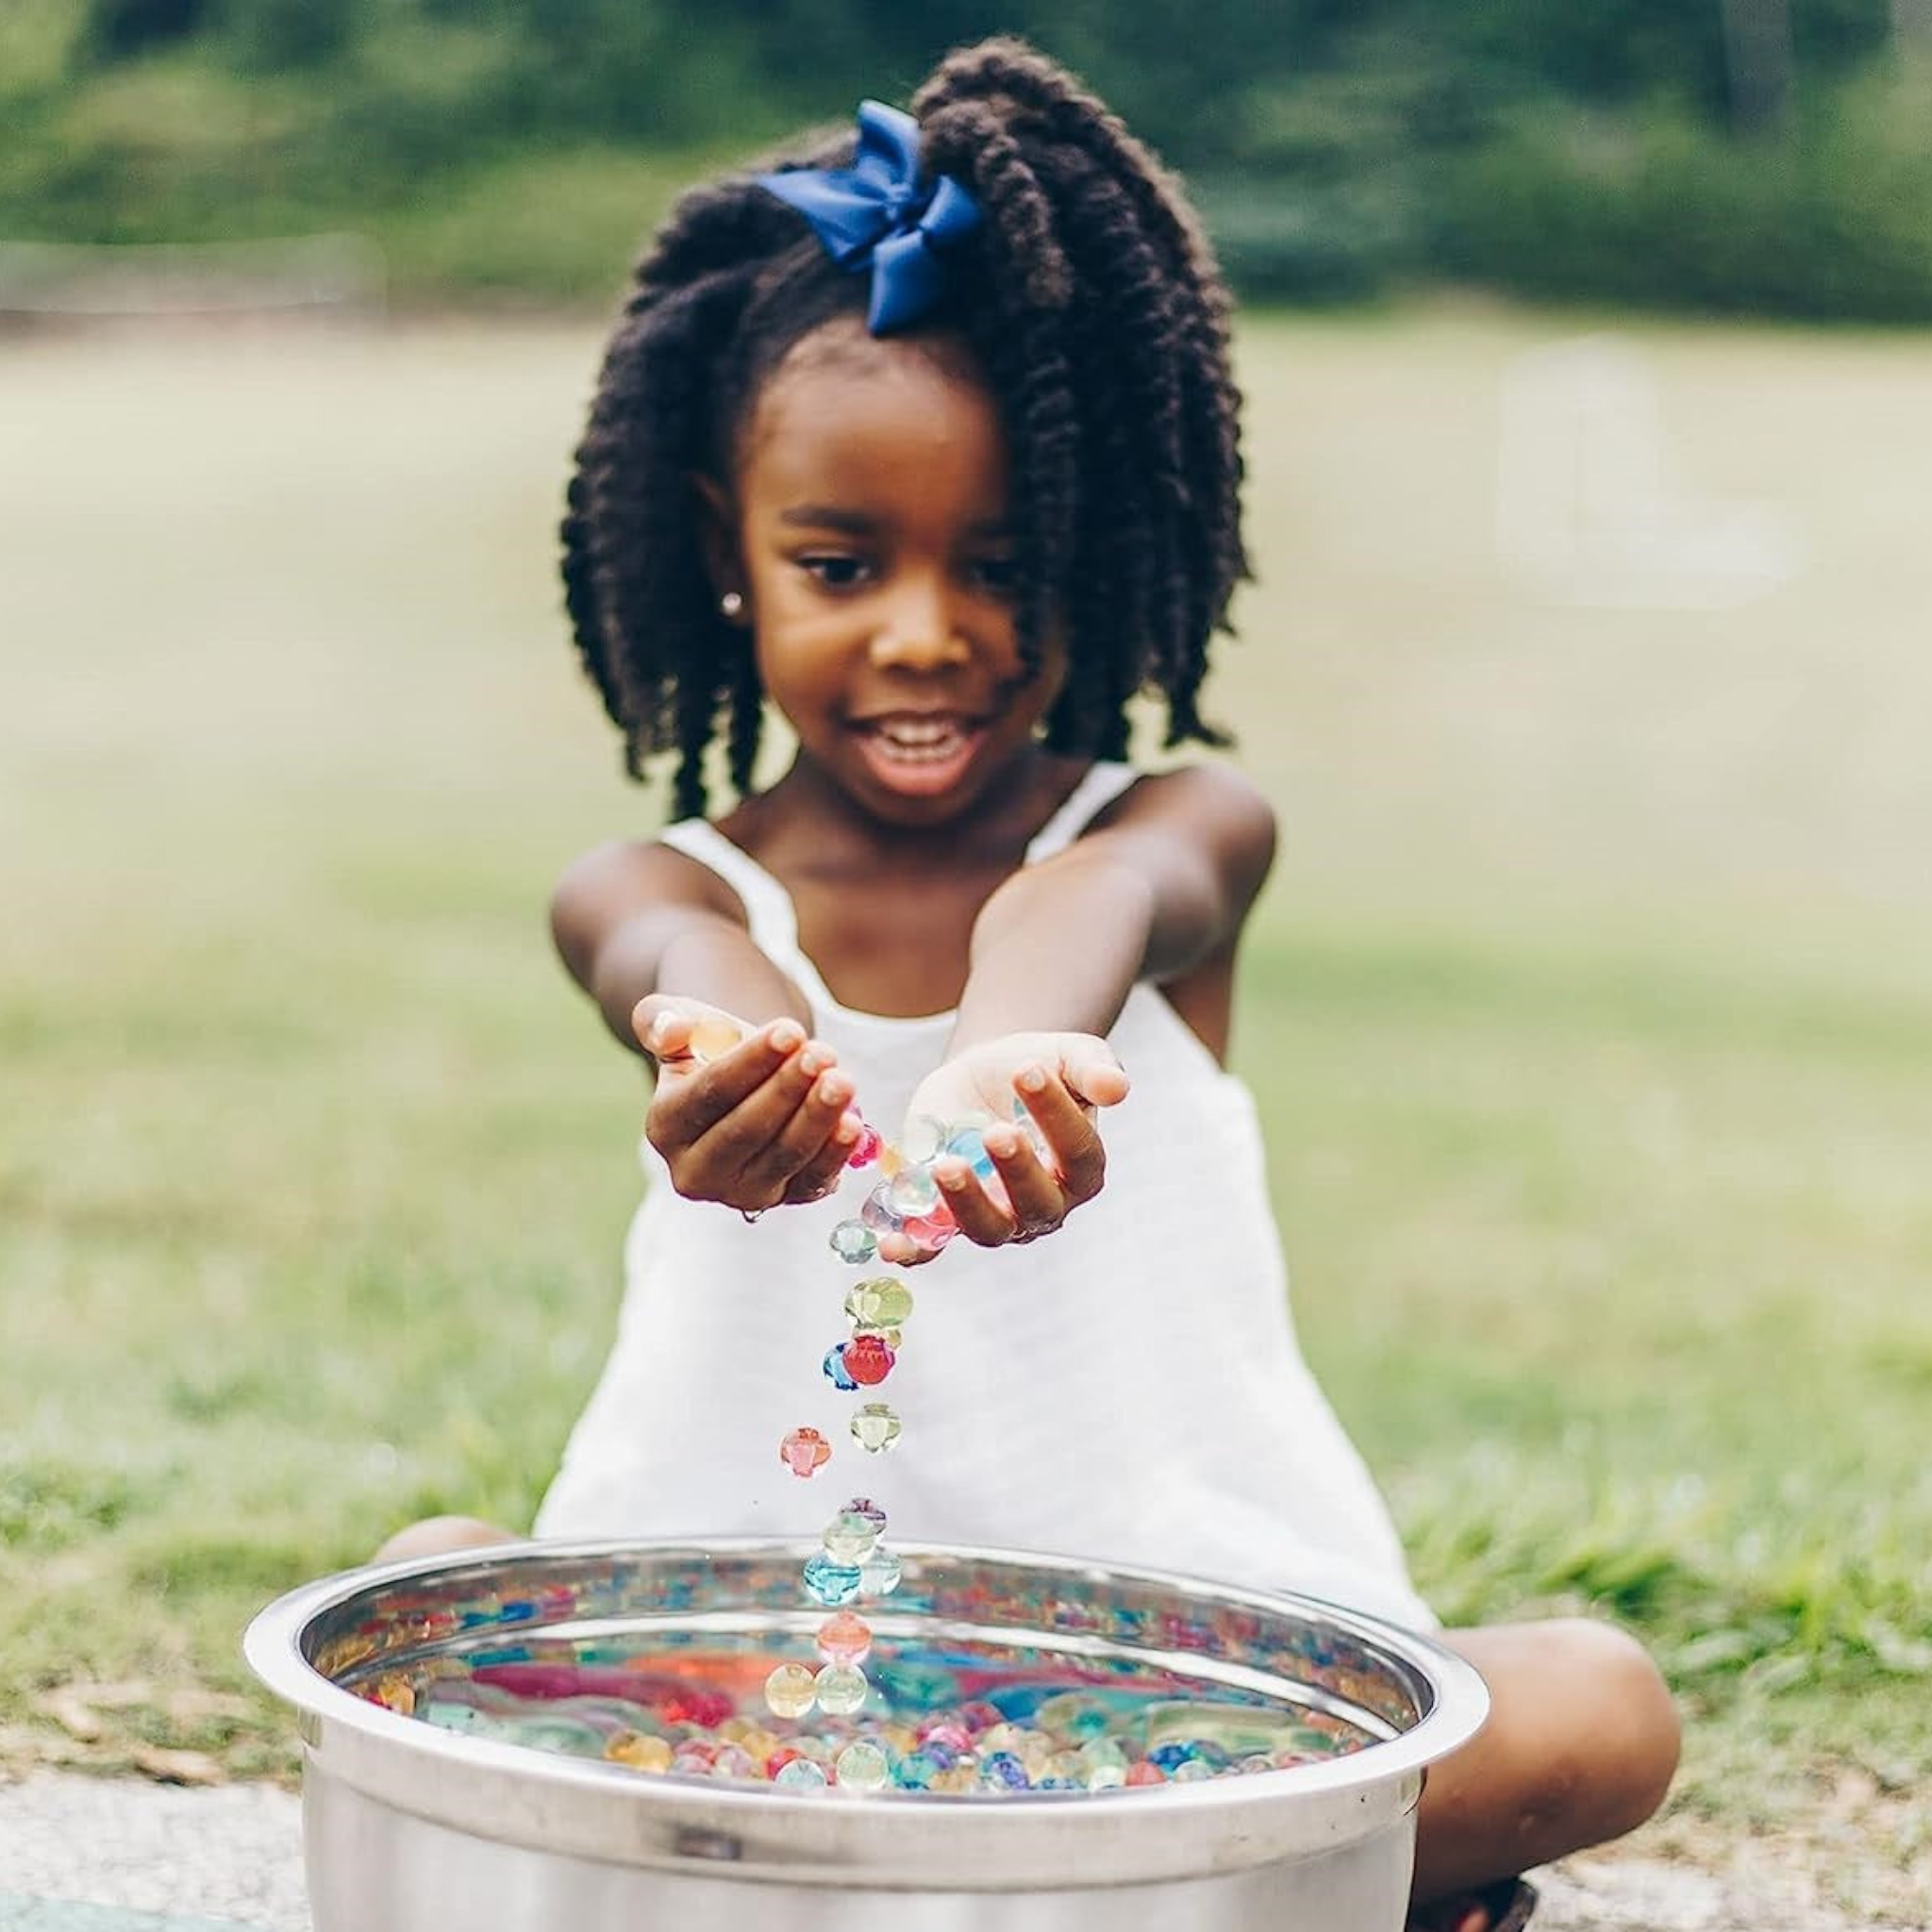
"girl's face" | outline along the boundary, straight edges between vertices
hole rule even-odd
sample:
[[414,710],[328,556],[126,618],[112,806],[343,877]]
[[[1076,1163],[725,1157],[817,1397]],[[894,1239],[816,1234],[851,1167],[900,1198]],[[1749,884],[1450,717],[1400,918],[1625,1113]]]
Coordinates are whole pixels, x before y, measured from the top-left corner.
[[1035,674],[1023,672],[1015,636],[1007,450],[993,404],[959,344],[872,339],[856,322],[830,324],[797,343],[764,384],[741,440],[734,503],[719,505],[737,535],[736,558],[764,690],[796,732],[800,756],[871,816],[895,825],[939,824],[974,807],[1028,749],[1065,676],[1064,650],[1050,640]]

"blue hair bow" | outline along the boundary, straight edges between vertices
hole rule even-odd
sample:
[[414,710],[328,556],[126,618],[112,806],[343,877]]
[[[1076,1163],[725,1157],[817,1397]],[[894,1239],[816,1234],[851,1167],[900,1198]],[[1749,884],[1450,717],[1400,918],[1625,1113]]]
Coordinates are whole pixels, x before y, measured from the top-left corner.
[[871,267],[872,281],[867,327],[875,337],[906,325],[929,311],[942,295],[945,271],[941,255],[976,228],[982,213],[970,192],[949,175],[927,183],[919,173],[919,125],[909,114],[868,99],[858,108],[859,142],[855,163],[850,169],[789,171],[758,175],[758,184],[803,214],[835,262],[853,273]]

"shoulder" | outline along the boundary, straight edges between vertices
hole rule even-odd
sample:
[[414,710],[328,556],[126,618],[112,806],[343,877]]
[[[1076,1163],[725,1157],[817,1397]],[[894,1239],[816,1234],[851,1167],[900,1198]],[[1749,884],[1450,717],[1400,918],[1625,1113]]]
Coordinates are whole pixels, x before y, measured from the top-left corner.
[[1092,819],[1084,836],[1120,835],[1124,842],[1146,841],[1188,850],[1252,897],[1265,879],[1274,857],[1277,832],[1274,808],[1258,788],[1233,765],[1204,761],[1141,775]]

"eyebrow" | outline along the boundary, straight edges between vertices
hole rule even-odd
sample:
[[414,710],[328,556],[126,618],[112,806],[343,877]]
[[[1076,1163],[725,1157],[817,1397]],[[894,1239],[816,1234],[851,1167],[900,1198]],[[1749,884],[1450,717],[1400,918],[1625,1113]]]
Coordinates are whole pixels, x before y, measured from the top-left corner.
[[[862,511],[830,506],[808,504],[782,508],[777,521],[789,526],[836,530],[855,536],[871,536],[879,530],[886,520]],[[1015,527],[1007,520],[995,519],[974,524],[966,534],[974,540],[1010,541]]]

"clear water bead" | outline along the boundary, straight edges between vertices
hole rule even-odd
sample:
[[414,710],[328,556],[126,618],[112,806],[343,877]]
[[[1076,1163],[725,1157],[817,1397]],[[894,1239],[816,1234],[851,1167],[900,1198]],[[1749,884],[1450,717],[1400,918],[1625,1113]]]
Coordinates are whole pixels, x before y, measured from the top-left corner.
[[904,1218],[891,1208],[886,1192],[889,1184],[882,1184],[870,1194],[860,1208],[860,1224],[874,1234],[875,1250],[875,1236],[880,1233],[897,1232],[902,1225]]
[[908,1165],[920,1165],[932,1161],[944,1145],[947,1135],[946,1124],[930,1115],[917,1115],[907,1122],[897,1151],[903,1162]]
[[814,1681],[818,1707],[830,1716],[849,1715],[858,1710],[865,1702],[870,1687],[864,1673],[850,1663],[832,1663],[824,1666],[818,1672]]
[[842,1787],[863,1792],[877,1791],[890,1781],[891,1770],[886,1754],[874,1743],[861,1738],[846,1746],[834,1762],[839,1784]]
[[879,1532],[869,1517],[847,1511],[840,1511],[824,1531],[823,1542],[826,1555],[838,1565],[858,1568],[871,1553],[877,1541]]
[[794,1790],[808,1789],[812,1790],[824,1789],[829,1783],[829,1778],[824,1767],[808,1757],[801,1757],[793,1759],[782,1766],[773,1780],[774,1786]]
[[826,1608],[836,1608],[849,1603],[858,1594],[862,1580],[862,1571],[859,1565],[838,1563],[829,1555],[818,1554],[806,1560],[802,1573],[804,1587],[812,1599]]
[[765,1679],[764,1693],[766,1704],[776,1716],[788,1719],[802,1717],[811,1709],[816,1698],[815,1674],[808,1666],[798,1663],[788,1663],[777,1666]]
[[737,1024],[722,1016],[708,1016],[697,1021],[690,1035],[689,1045],[691,1055],[704,1064],[718,1059],[737,1046],[744,1036]]
[[829,1245],[840,1259],[850,1264],[862,1264],[874,1258],[878,1245],[874,1232],[860,1220],[845,1220],[836,1224],[829,1235]]
[[863,1516],[871,1521],[879,1534],[883,1534],[887,1524],[887,1512],[871,1498],[866,1496],[856,1496],[847,1500],[843,1507],[845,1512]]
[[939,1185],[929,1166],[907,1166],[885,1184],[885,1200],[888,1207],[903,1220],[919,1218],[930,1213],[940,1199]]
[[875,1454],[887,1450],[898,1441],[902,1428],[901,1421],[896,1411],[887,1403],[875,1402],[862,1405],[854,1412],[850,1425],[852,1435],[867,1452]]
[[882,1545],[876,1545],[861,1566],[861,1589],[867,1596],[889,1596],[899,1588],[902,1577],[902,1565],[897,1554]]

